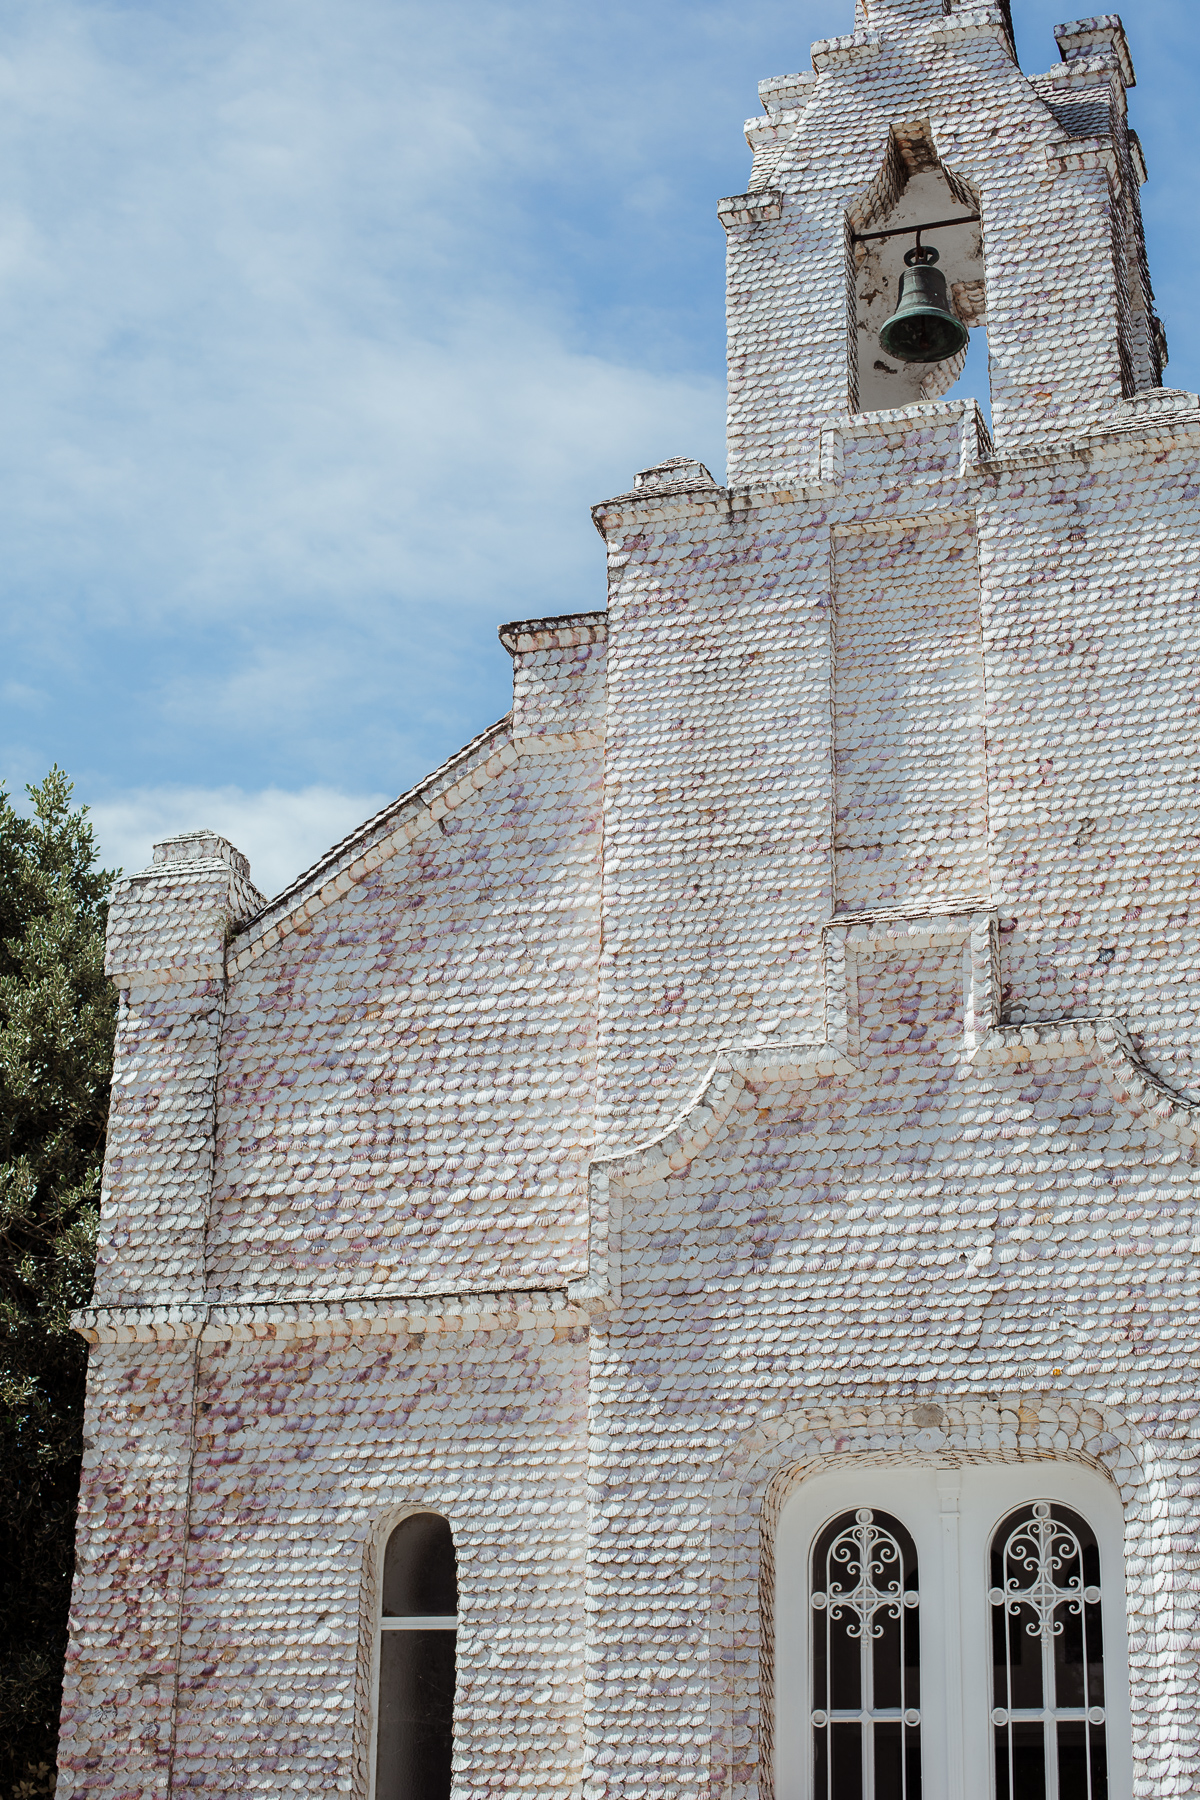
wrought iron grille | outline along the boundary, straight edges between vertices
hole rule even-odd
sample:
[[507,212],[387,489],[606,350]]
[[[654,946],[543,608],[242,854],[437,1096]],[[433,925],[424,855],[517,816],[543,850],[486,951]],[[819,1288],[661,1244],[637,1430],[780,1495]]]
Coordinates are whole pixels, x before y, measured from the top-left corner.
[[917,1558],[913,1539],[891,1515],[862,1508],[842,1515],[825,1527],[814,1545],[811,1588],[813,1667],[811,1717],[815,1800],[919,1800],[921,1789],[919,1600]]
[[1040,1501],[1011,1514],[996,1531],[991,1551],[993,1664],[993,1724],[997,1800],[1107,1800],[1107,1776],[1099,1550],[1094,1533],[1079,1515],[1055,1503]]

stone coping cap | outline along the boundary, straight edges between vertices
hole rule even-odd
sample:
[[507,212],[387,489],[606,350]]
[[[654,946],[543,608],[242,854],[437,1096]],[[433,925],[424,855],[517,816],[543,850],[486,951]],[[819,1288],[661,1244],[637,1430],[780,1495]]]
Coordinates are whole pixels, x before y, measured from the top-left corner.
[[600,641],[607,633],[607,611],[597,611],[540,619],[506,622],[498,628],[499,641],[510,654],[557,646],[563,648]]
[[1063,61],[1094,55],[1099,51],[1109,50],[1116,59],[1125,88],[1136,86],[1136,77],[1128,44],[1120,17],[1114,13],[1089,17],[1056,26],[1053,33]]

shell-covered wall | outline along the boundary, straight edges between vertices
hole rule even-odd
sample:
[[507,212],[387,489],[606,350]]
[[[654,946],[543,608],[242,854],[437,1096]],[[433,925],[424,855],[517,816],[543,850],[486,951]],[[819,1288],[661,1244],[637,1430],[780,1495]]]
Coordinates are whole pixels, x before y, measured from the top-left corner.
[[[1200,400],[1157,386],[1164,348],[1143,263],[1124,33],[1109,14],[1060,29],[1061,69],[1025,78],[1002,6],[859,0],[854,34],[814,46],[811,70],[765,82],[749,190],[720,204],[730,250],[730,486],[679,456],[593,511],[609,560],[608,612],[509,624],[514,711],[267,905],[231,845],[195,833],[117,893],[109,961],[123,996],[98,1303],[77,1321],[95,1347],[59,1786],[64,1800],[300,1793],[370,1799],[379,1546],[407,1506],[444,1511],[463,1559],[454,1800],[515,1788],[565,1800],[774,1800],[776,1717],[774,1531],[784,1500],[810,1473],[870,1459],[1084,1463],[1111,1481],[1123,1507],[1135,1794],[1183,1799],[1200,1781],[1197,1664],[1200,1071],[1195,1068],[1200,981],[1193,893],[1200,867]],[[981,208],[995,440],[975,402],[951,398],[852,416],[857,254],[851,237],[930,159]]]
[[586,1267],[586,1167],[592,1140],[599,871],[599,768],[589,781],[578,757],[559,751],[521,757],[442,821],[248,966],[229,987],[218,1095],[217,1166],[209,1245],[209,1283],[227,1300],[259,1301],[332,1291],[361,1294],[561,1281]]

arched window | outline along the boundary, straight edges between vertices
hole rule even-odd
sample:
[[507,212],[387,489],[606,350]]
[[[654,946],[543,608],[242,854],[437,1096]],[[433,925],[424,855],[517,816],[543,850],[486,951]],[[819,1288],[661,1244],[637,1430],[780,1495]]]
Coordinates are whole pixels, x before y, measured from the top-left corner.
[[375,1800],[450,1800],[458,1595],[455,1547],[448,1521],[436,1514],[424,1511],[404,1519],[391,1534],[385,1550],[381,1607]]
[[918,1800],[921,1785],[919,1592],[916,1548],[907,1529],[893,1516],[864,1507],[838,1516],[823,1529],[814,1544],[811,1576],[813,1787],[817,1800]]
[[1102,1472],[1052,1459],[906,1462],[883,1454],[803,1476],[780,1508],[765,1600],[773,1637],[766,1647],[775,1800],[1086,1800],[1135,1800],[1123,1570],[1124,1518],[1119,1493]]
[[1079,1514],[1057,1503],[1038,1501],[1010,1513],[996,1530],[991,1543],[992,1695],[997,1800],[1107,1800],[1106,1728],[1099,1550],[1095,1534]]

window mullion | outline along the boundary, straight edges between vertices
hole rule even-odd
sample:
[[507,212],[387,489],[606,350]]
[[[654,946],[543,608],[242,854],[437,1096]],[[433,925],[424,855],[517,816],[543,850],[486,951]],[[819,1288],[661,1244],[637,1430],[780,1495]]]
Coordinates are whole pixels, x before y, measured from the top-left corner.
[[[860,1649],[860,1679],[864,1721],[860,1728],[863,1781],[863,1795],[873,1800],[875,1795],[874,1762],[875,1733],[874,1728],[874,1665],[873,1642],[870,1634],[874,1621],[873,1616],[869,1622],[863,1621],[861,1628]],[[867,1579],[870,1580],[870,1565],[867,1561]]]
[[459,1623],[456,1615],[396,1615],[382,1617],[380,1623],[382,1630],[440,1631],[456,1631]]
[[[1011,1622],[1006,1612],[1002,1621],[1004,1652],[1006,1722],[1005,1727],[1007,1746],[1007,1772],[1008,1800],[1015,1800],[1015,1742],[1013,1722],[1013,1712],[1011,1630]],[[1007,1571],[1007,1563],[1001,1565]]]
[[937,1474],[942,1542],[942,1573],[944,1684],[946,1715],[946,1800],[965,1800],[966,1793],[962,1679],[962,1639],[960,1549],[960,1503],[962,1476],[960,1469],[944,1469]]
[[[832,1619],[828,1606],[824,1613],[826,1644],[826,1684],[825,1703],[831,1719],[833,1700],[833,1664]],[[826,1786],[827,1790],[827,1800],[832,1800],[834,1778],[834,1734],[831,1723],[827,1729]],[[826,1577],[826,1588],[830,1585]]]
[[1059,1800],[1058,1759],[1057,1702],[1055,1671],[1055,1639],[1050,1631],[1044,1630],[1041,1637],[1043,1699],[1043,1737],[1046,1774],[1046,1788],[1047,1800]]

